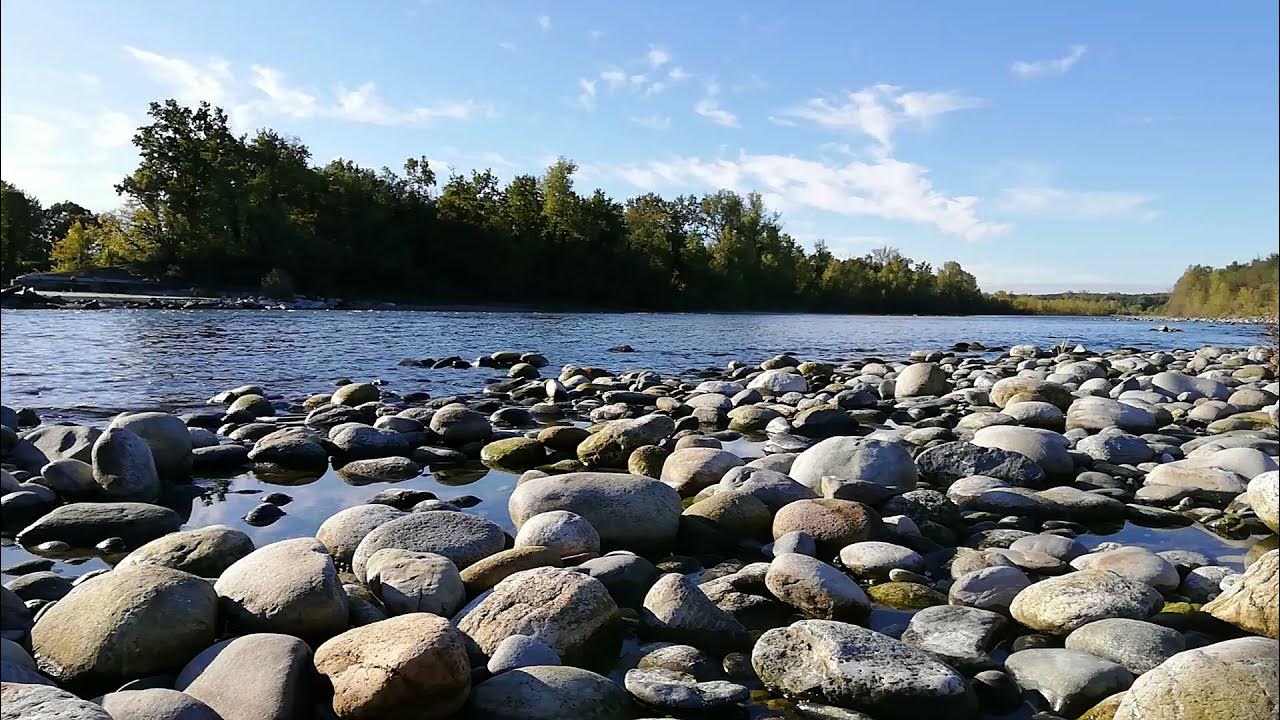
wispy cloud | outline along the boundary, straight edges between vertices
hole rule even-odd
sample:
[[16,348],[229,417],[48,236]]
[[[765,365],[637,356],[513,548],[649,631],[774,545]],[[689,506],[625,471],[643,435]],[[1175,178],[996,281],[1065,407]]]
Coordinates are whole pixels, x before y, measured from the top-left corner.
[[982,106],[983,101],[954,91],[924,92],[917,91],[903,92],[899,85],[877,84],[849,94],[840,102],[821,97],[811,99],[801,105],[788,108],[781,113],[783,117],[808,121],[830,130],[858,132],[869,137],[886,149],[892,146],[893,135],[903,123],[912,122],[925,125],[943,114]]
[[657,46],[651,46],[645,57],[650,66],[656,69],[661,67],[671,61],[671,54],[666,50]]
[[978,213],[979,198],[967,196],[950,196],[936,189],[922,167],[882,156],[871,162],[853,160],[845,164],[820,162],[779,155],[756,155],[743,153],[735,160],[707,160],[685,157],[614,168],[614,174],[637,187],[648,190],[687,188],[727,188],[742,192],[754,190],[762,193],[770,205],[782,209],[809,208],[848,216],[868,216],[930,225],[941,232],[974,241],[1001,235],[1010,230],[1008,224],[982,219]]
[[384,125],[422,125],[441,120],[461,120],[495,115],[493,106],[470,99],[448,100],[408,107],[395,107],[380,96],[375,83],[367,82],[353,89],[338,87],[329,101],[323,100],[314,93],[290,83],[283,71],[260,65],[250,65],[248,78],[244,82],[252,92],[243,92],[228,61],[216,58],[201,65],[179,58],[167,57],[154,52],[126,46],[125,51],[141,64],[153,79],[170,90],[178,100],[190,104],[205,101],[224,107],[238,124],[245,125],[260,117],[326,118],[340,121]]
[[738,127],[740,123],[736,115],[720,106],[718,97],[720,90],[718,84],[713,81],[707,83],[705,96],[694,104],[694,112],[698,115],[704,117],[717,124],[726,127]]
[[631,117],[630,120],[634,124],[651,129],[658,130],[664,130],[669,128],[671,124],[671,117],[662,115],[648,115],[650,116]]
[[1014,62],[1010,69],[1013,75],[1023,78],[1028,78],[1046,76],[1061,76],[1070,72],[1079,61],[1085,56],[1088,48],[1084,45],[1071,45],[1068,50],[1067,54],[1058,58],[1028,61],[1022,60]]
[[995,204],[996,209],[1006,214],[1067,220],[1080,219],[1132,219],[1140,221],[1148,221],[1157,218],[1160,212],[1151,207],[1155,197],[1143,193],[1104,191],[1084,191],[1045,186],[1006,188],[1002,190]]
[[515,43],[508,41],[501,41],[497,43],[497,47],[504,50],[508,52],[513,52],[513,53],[518,51],[518,47]]
[[578,103],[587,110],[594,110],[595,106],[597,90],[597,81],[585,78],[579,78],[579,87],[581,91],[578,96]]
[[552,18],[548,15],[541,15],[536,18],[536,22],[539,28],[544,31],[549,31],[552,27]]

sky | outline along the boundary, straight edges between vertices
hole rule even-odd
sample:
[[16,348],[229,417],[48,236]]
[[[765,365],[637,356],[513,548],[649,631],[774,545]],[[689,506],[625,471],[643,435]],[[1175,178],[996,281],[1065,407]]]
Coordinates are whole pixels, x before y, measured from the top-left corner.
[[957,259],[988,291],[1161,291],[1190,264],[1220,265],[1275,252],[1280,232],[1276,2],[1028,2],[619,3],[426,0],[419,2],[80,2],[0,2],[0,176],[49,204],[68,199],[102,212],[122,204],[112,187],[137,165],[130,139],[153,100],[207,101],[226,108],[238,133],[266,127],[303,139],[319,164],[341,156],[368,166],[400,168],[407,157],[427,156],[440,174],[490,168],[503,178],[541,171],[559,155],[579,163],[578,190],[602,187],[617,200],[651,191],[669,196],[726,189],[760,192],[792,236],[808,247],[822,239],[838,256],[857,256],[887,244],[935,265]]

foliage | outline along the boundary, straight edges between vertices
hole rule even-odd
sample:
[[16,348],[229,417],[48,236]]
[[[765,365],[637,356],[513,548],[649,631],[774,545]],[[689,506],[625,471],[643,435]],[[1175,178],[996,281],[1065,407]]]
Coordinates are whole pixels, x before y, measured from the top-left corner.
[[1164,312],[1171,315],[1193,317],[1276,317],[1280,282],[1280,254],[1274,253],[1264,258],[1259,258],[1247,263],[1236,262],[1221,268],[1196,265],[1189,267],[1178,280]]
[[1042,295],[1021,295],[998,292],[991,297],[1013,312],[1043,315],[1072,315],[1091,316],[1151,314],[1160,310],[1168,299],[1168,294],[1080,293],[1065,293]]
[[6,182],[0,181],[0,274],[7,278],[16,275],[25,267],[41,263],[48,250],[39,246],[39,229],[44,216],[39,202],[33,197]]
[[291,300],[294,296],[294,281],[288,272],[275,267],[265,275],[261,282],[261,290],[269,297],[284,300]]

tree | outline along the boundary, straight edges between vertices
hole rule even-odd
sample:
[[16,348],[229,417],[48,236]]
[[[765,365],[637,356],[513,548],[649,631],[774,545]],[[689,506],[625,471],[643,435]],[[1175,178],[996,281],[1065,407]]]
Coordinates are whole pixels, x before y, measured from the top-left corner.
[[5,278],[13,277],[32,265],[39,266],[48,255],[47,246],[41,247],[39,232],[43,217],[40,203],[33,197],[7,182],[0,181],[0,274]]

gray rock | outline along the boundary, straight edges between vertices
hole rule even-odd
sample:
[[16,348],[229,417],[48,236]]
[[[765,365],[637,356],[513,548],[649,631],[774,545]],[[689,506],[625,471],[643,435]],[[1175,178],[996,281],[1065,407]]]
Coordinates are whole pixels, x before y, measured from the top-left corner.
[[1066,648],[1085,652],[1123,666],[1136,676],[1146,673],[1186,648],[1186,641],[1182,634],[1175,630],[1149,622],[1122,618],[1110,618],[1089,623],[1070,633],[1065,640]]
[[522,523],[514,541],[514,547],[540,546],[548,548],[562,557],[566,557],[585,553],[598,554],[602,545],[599,535],[589,522],[575,513],[562,510],[555,510],[537,514],[527,519]]
[[91,463],[93,446],[102,432],[95,428],[77,425],[51,425],[39,427],[27,433],[24,437],[32,446],[46,457],[48,462],[64,459],[73,459]]
[[39,478],[33,480],[52,489],[61,497],[67,499],[81,499],[95,495],[100,488],[95,479],[93,468],[89,463],[72,458],[62,458],[51,462],[43,467]]
[[676,450],[664,462],[660,478],[663,482],[677,490],[683,498],[693,496],[703,489],[720,481],[730,469],[744,464],[738,456],[726,451],[710,448],[696,447]]
[[843,482],[861,481],[873,483],[888,490],[891,494],[913,490],[918,477],[916,467],[910,455],[901,443],[854,437],[833,437],[822,441],[800,453],[792,464],[790,477],[816,493],[823,492],[823,477],[834,477]]
[[408,551],[395,548],[384,548],[372,554],[366,564],[366,584],[379,599],[390,615],[424,612],[446,617],[453,616],[466,602],[466,590],[458,570],[448,558],[433,553]]
[[63,541],[74,547],[91,547],[108,538],[118,537],[130,544],[141,544],[178,529],[183,521],[172,509],[144,503],[120,502],[116,503],[74,503],[57,507],[19,533],[17,539],[22,544],[32,546],[49,541]]
[[954,667],[971,672],[989,667],[995,663],[988,654],[1006,623],[1004,617],[997,613],[977,608],[957,605],[939,605],[922,609],[914,614],[900,640],[905,644],[927,652]]
[[488,672],[496,674],[525,667],[559,665],[561,660],[557,653],[540,640],[526,635],[514,634],[501,641],[492,653],[487,665]]
[[964,678],[951,668],[928,654],[879,633],[850,624],[823,620],[803,620],[786,627],[769,630],[760,637],[752,652],[752,665],[766,687],[793,697],[887,717],[927,717],[945,720],[972,718],[976,704]]
[[1070,447],[1067,440],[1059,433],[1038,428],[1011,426],[990,426],[977,431],[973,436],[972,443],[981,447],[1002,449],[1018,453],[1031,459],[1041,466],[1047,476],[1054,478],[1066,478],[1074,475],[1074,463],[1069,452]]
[[503,549],[505,543],[503,531],[495,524],[478,516],[450,510],[414,513],[378,525],[361,540],[352,556],[352,569],[357,579],[364,580],[366,563],[373,553],[384,548],[394,548],[442,555],[452,561],[460,570]]
[[744,649],[750,642],[746,629],[738,620],[720,608],[696,585],[678,574],[668,573],[658,578],[644,598],[641,620],[644,626],[655,638],[687,643],[709,652],[725,653]]
[[853,621],[865,619],[871,610],[871,603],[866,593],[855,582],[835,568],[807,555],[791,553],[776,554],[765,577],[765,585],[774,596],[810,617],[824,619]]
[[1144,433],[1154,430],[1160,425],[1156,417],[1146,410],[1108,398],[1094,397],[1076,398],[1071,404],[1066,416],[1065,426],[1068,430],[1078,428],[1097,432],[1114,426],[1128,432]]
[[886,580],[893,569],[902,569],[920,573],[925,569],[924,559],[917,553],[909,548],[891,543],[876,541],[867,541],[849,545],[841,549],[839,556],[841,564],[859,577],[881,580]]
[[977,475],[997,478],[1017,487],[1037,487],[1044,482],[1044,470],[1035,462],[1022,454],[998,448],[986,448],[962,441],[958,441],[927,448],[915,457],[915,463],[920,477],[935,485],[944,487],[961,478]]
[[43,612],[31,632],[33,653],[41,670],[62,684],[91,685],[118,684],[134,677],[175,671],[213,640],[217,616],[217,598],[207,582],[188,573],[161,567],[134,567],[106,572],[74,587],[70,593]]
[[374,529],[392,520],[405,516],[405,512],[385,504],[365,504],[344,509],[327,518],[316,532],[316,536],[326,547],[337,563],[349,565],[360,542]]
[[1115,720],[1216,720],[1223,717],[1238,720],[1275,720],[1278,710],[1276,678],[1280,670],[1277,642],[1271,638],[1247,637],[1217,643],[1177,654],[1161,665],[1138,678],[1122,700],[1115,714]]
[[0,687],[0,716],[5,720],[114,720],[100,705],[79,698],[71,693],[49,685],[37,684],[27,684],[5,681]]
[[113,720],[226,720],[206,704],[182,692],[163,688],[151,688],[149,689],[120,691],[109,693],[102,697],[101,704]]
[[631,453],[639,447],[658,444],[675,431],[675,423],[670,417],[663,415],[647,415],[637,419],[612,421],[577,445],[578,459],[590,467],[624,468]]
[[99,488],[99,494],[106,499],[120,501],[152,502],[159,497],[161,490],[160,480],[150,447],[141,437],[125,428],[110,428],[99,436],[92,449],[92,462],[95,480]]
[[254,633],[222,641],[203,650],[180,670],[173,687],[208,705],[224,720],[301,720],[310,716],[311,700],[312,652],[305,642],[293,636],[271,633]]
[[951,390],[948,373],[935,363],[915,363],[903,369],[898,375],[894,383],[894,398],[905,398],[923,396],[939,396],[947,394]]
[[239,632],[276,632],[306,638],[328,637],[346,628],[348,613],[345,595],[335,567],[323,544],[314,538],[296,538],[267,545],[250,553],[227,568],[214,585],[223,614],[230,629]]
[[1274,532],[1280,532],[1280,472],[1272,471],[1259,474],[1250,481],[1247,487],[1247,500],[1261,521]]
[[535,479],[519,484],[509,498],[508,505],[509,514],[517,529],[533,515],[554,510],[567,510],[584,518],[596,529],[604,549],[628,549],[640,552],[660,552],[671,547],[675,540],[682,508],[679,493],[660,481],[636,475],[586,472],[564,474]]
[[156,539],[136,549],[119,562],[117,568],[145,565],[164,566],[190,573],[205,578],[216,578],[228,567],[255,550],[251,539],[242,532],[223,525],[212,525],[191,530],[171,533]]
[[318,435],[308,429],[292,427],[274,431],[258,439],[247,457],[254,462],[267,463],[294,470],[322,470],[328,466],[329,451],[322,443]]
[[994,566],[976,570],[957,578],[949,588],[948,599],[951,604],[977,608],[1007,614],[1016,597],[1031,585],[1030,581],[1022,571],[1015,567]]
[[353,460],[342,465],[337,472],[344,482],[353,485],[362,485],[381,482],[397,482],[414,478],[422,474],[422,468],[413,460],[405,457],[393,456],[389,457],[371,458]]
[[782,472],[774,470],[747,465],[734,467],[724,474],[716,486],[717,492],[728,491],[738,491],[747,492],[763,502],[770,510],[775,512],[783,506],[797,500],[812,499],[819,496],[812,490],[801,484]]
[[[190,475],[193,463],[191,434],[183,421],[174,415],[157,412],[144,412],[118,416],[109,425],[105,434],[109,434],[118,429],[130,431],[143,440],[150,449],[156,472],[160,478],[168,480],[183,479]],[[95,451],[95,468],[99,465]]]
[[407,453],[411,449],[408,436],[392,430],[381,429],[360,423],[345,423],[332,427],[329,432],[329,439],[344,457],[354,460],[380,458]]
[[700,682],[692,675],[662,668],[644,669],[637,668],[627,671],[624,680],[627,691],[644,704],[665,710],[706,711],[745,701],[751,693],[746,687],[726,681],[718,680]]
[[1166,560],[1143,548],[1129,546],[1106,551],[1091,553],[1077,557],[1070,563],[1077,569],[1093,569],[1109,571],[1127,579],[1150,586],[1162,592],[1171,593],[1178,588],[1180,581],[1179,573],[1173,565]]
[[1059,715],[1074,717],[1108,696],[1127,689],[1133,683],[1133,675],[1122,666],[1079,650],[1052,648],[1021,650],[1009,656],[1005,664],[1006,670],[1022,689],[1037,691],[1047,702],[1050,708]]
[[564,666],[533,666],[502,673],[475,686],[468,704],[468,711],[471,717],[493,720],[561,720],[568,717],[577,720],[630,720],[633,716],[632,704],[626,692],[607,678],[580,668]]
[[1031,629],[1055,635],[1065,635],[1093,621],[1115,617],[1135,619],[1144,619],[1164,605],[1160,593],[1150,586],[1124,578],[1105,570],[1086,569],[1042,580],[1026,588],[1017,595],[1010,608],[1013,618]]

